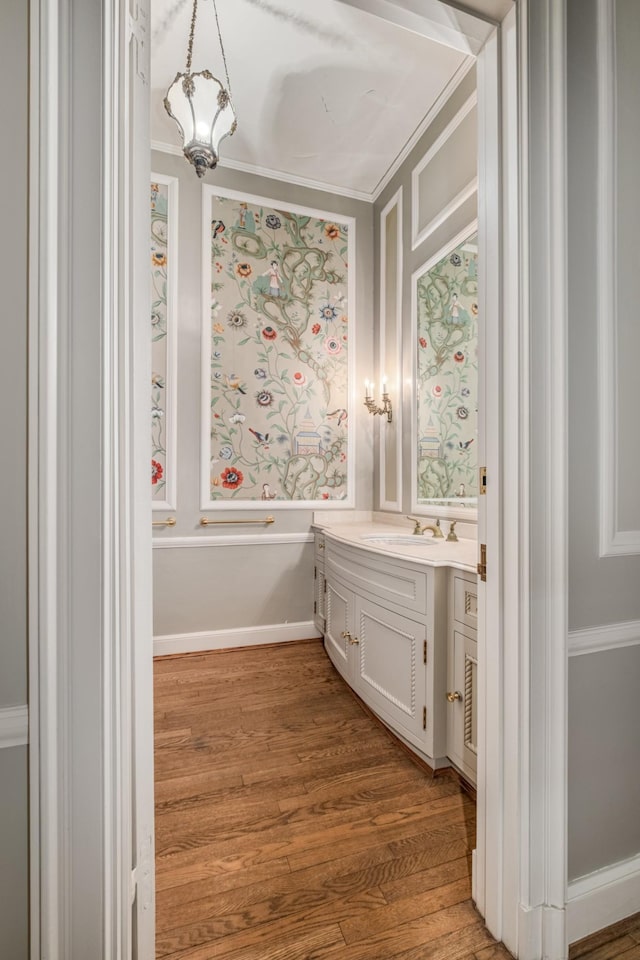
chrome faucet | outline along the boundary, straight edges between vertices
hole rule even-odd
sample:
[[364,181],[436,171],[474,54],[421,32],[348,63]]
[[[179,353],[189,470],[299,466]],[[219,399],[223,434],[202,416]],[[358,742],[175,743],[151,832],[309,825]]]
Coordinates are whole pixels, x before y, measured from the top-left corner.
[[423,534],[427,530],[431,531],[434,538],[442,538],[443,534],[440,525],[440,520],[438,519],[435,524],[426,524],[422,525],[419,519],[407,516],[407,519],[411,520],[414,524],[413,534],[418,536]]

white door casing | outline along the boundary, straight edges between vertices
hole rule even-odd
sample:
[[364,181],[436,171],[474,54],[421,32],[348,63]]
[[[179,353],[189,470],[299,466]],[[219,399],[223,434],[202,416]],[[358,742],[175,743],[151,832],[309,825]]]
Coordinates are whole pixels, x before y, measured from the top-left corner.
[[29,433],[29,694],[31,705],[30,795],[31,901],[31,960],[95,956],[108,960],[151,960],[154,956],[153,877],[153,759],[151,682],[151,519],[149,489],[149,408],[150,352],[148,290],[148,45],[145,40],[146,2],[115,0],[30,0],[30,66]]

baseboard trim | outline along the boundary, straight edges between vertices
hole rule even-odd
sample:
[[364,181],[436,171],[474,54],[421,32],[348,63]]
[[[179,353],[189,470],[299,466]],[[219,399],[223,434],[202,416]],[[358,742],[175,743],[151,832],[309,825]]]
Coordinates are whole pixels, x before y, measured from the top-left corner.
[[567,921],[569,943],[573,943],[597,931],[613,924],[637,912],[640,901],[640,854],[632,858],[594,872],[570,882],[568,886]]
[[25,704],[21,706],[0,708],[0,748],[5,748],[28,745],[28,708]]
[[612,650],[634,645],[640,644],[640,620],[635,620],[610,624],[586,629],[571,631],[568,638],[568,656],[575,656]]
[[154,638],[153,646],[154,656],[160,656],[184,653],[191,653],[286,642],[318,638],[320,634],[313,621],[297,622],[221,630],[158,636]]

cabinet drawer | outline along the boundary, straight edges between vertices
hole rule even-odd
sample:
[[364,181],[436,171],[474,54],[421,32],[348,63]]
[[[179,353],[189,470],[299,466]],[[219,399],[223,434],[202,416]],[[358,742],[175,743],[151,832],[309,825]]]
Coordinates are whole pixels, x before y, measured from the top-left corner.
[[328,541],[326,551],[326,576],[335,575],[352,586],[356,591],[368,593],[377,598],[419,614],[425,613],[427,608],[427,577],[426,573],[399,562],[375,554],[369,561],[366,551],[351,549]]
[[477,630],[477,582],[466,580],[458,576],[454,576],[454,619],[460,623],[464,624]]

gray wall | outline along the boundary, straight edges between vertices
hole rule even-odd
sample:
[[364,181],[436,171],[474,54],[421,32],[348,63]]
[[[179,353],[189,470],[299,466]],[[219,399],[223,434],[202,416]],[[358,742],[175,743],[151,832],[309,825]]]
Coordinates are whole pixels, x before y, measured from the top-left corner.
[[[0,543],[0,709],[27,703],[26,488],[27,294],[28,26],[28,5],[22,0],[3,0],[0,16],[0,109],[6,138],[0,157],[1,180],[5,187],[2,205],[3,228],[0,234],[0,281],[2,292],[2,316],[3,346],[0,352],[0,409],[2,413],[2,469],[0,473],[0,500],[4,505]],[[0,748],[0,954],[16,960],[26,960],[28,949],[28,905],[27,747]]]
[[[310,543],[240,546],[154,549],[154,635],[159,636],[312,620],[313,614],[313,552]],[[158,539],[213,536],[221,529],[224,535],[254,533],[261,528],[231,527],[204,530],[199,525],[200,403],[201,268],[201,182],[183,158],[152,151],[152,172],[179,177],[179,192],[178,467],[176,526],[156,533]],[[357,253],[356,276],[356,333],[357,349],[355,391],[373,369],[371,277],[373,263],[372,204],[219,167],[205,176],[205,182],[356,218]],[[356,508],[372,508],[372,422],[363,405],[357,404],[355,421],[351,426],[356,438]],[[277,520],[267,533],[308,533],[312,517],[312,511],[290,509],[273,512]],[[224,519],[247,516],[227,511]],[[169,514],[155,513],[156,518]]]
[[[412,315],[411,290],[411,275],[471,222],[477,215],[475,198],[470,198],[443,224],[413,250],[411,236],[411,175],[413,170],[475,89],[476,85],[476,72],[474,66],[449,98],[374,204],[375,264],[374,292],[377,318],[376,345],[378,340],[380,310],[379,297],[380,230],[380,213],[401,186],[403,193],[403,230],[402,313],[403,335],[403,382],[412,384],[415,378],[411,365],[411,351],[415,325]],[[402,514],[411,510],[412,492],[411,464],[412,460],[412,438],[410,426],[414,399],[413,391],[405,389],[403,400],[403,434],[401,438],[403,468]],[[380,501],[380,478],[379,459],[376,454],[374,486],[376,506]],[[477,143],[468,143],[467,150],[477,154]],[[441,152],[446,155],[447,147],[445,143]]]
[[[640,556],[600,558],[598,541],[597,352],[597,278],[604,265],[599,264],[597,210],[597,149],[596,0],[568,0],[568,144],[569,418],[569,628],[573,630],[640,619]],[[640,646],[569,658],[569,879],[640,853],[638,749],[640,710],[637,692],[640,681]],[[618,250],[619,271],[625,276],[638,276],[637,235]],[[635,114],[640,86],[640,68],[636,51],[627,67],[634,70],[634,79],[620,93]],[[629,436],[629,444],[637,443],[637,396],[630,394],[620,402],[634,411],[635,427]],[[621,326],[638,325],[637,309],[618,312]],[[627,4],[627,13],[634,16],[636,31],[640,28],[640,6]],[[620,35],[629,35],[631,24],[626,24]],[[638,142],[632,159],[637,170]],[[633,197],[623,197],[621,203],[633,202]],[[636,463],[636,492],[640,468]]]
[[0,749],[0,956],[12,960],[27,960],[29,951],[28,918],[28,815],[27,792],[27,750],[24,746]]
[[569,674],[569,797],[568,850],[570,879],[586,875],[602,867],[628,858],[640,852],[640,777],[638,773],[638,737],[640,729],[640,699],[637,694],[640,677],[640,646],[636,645],[607,652],[600,652],[571,658]]

